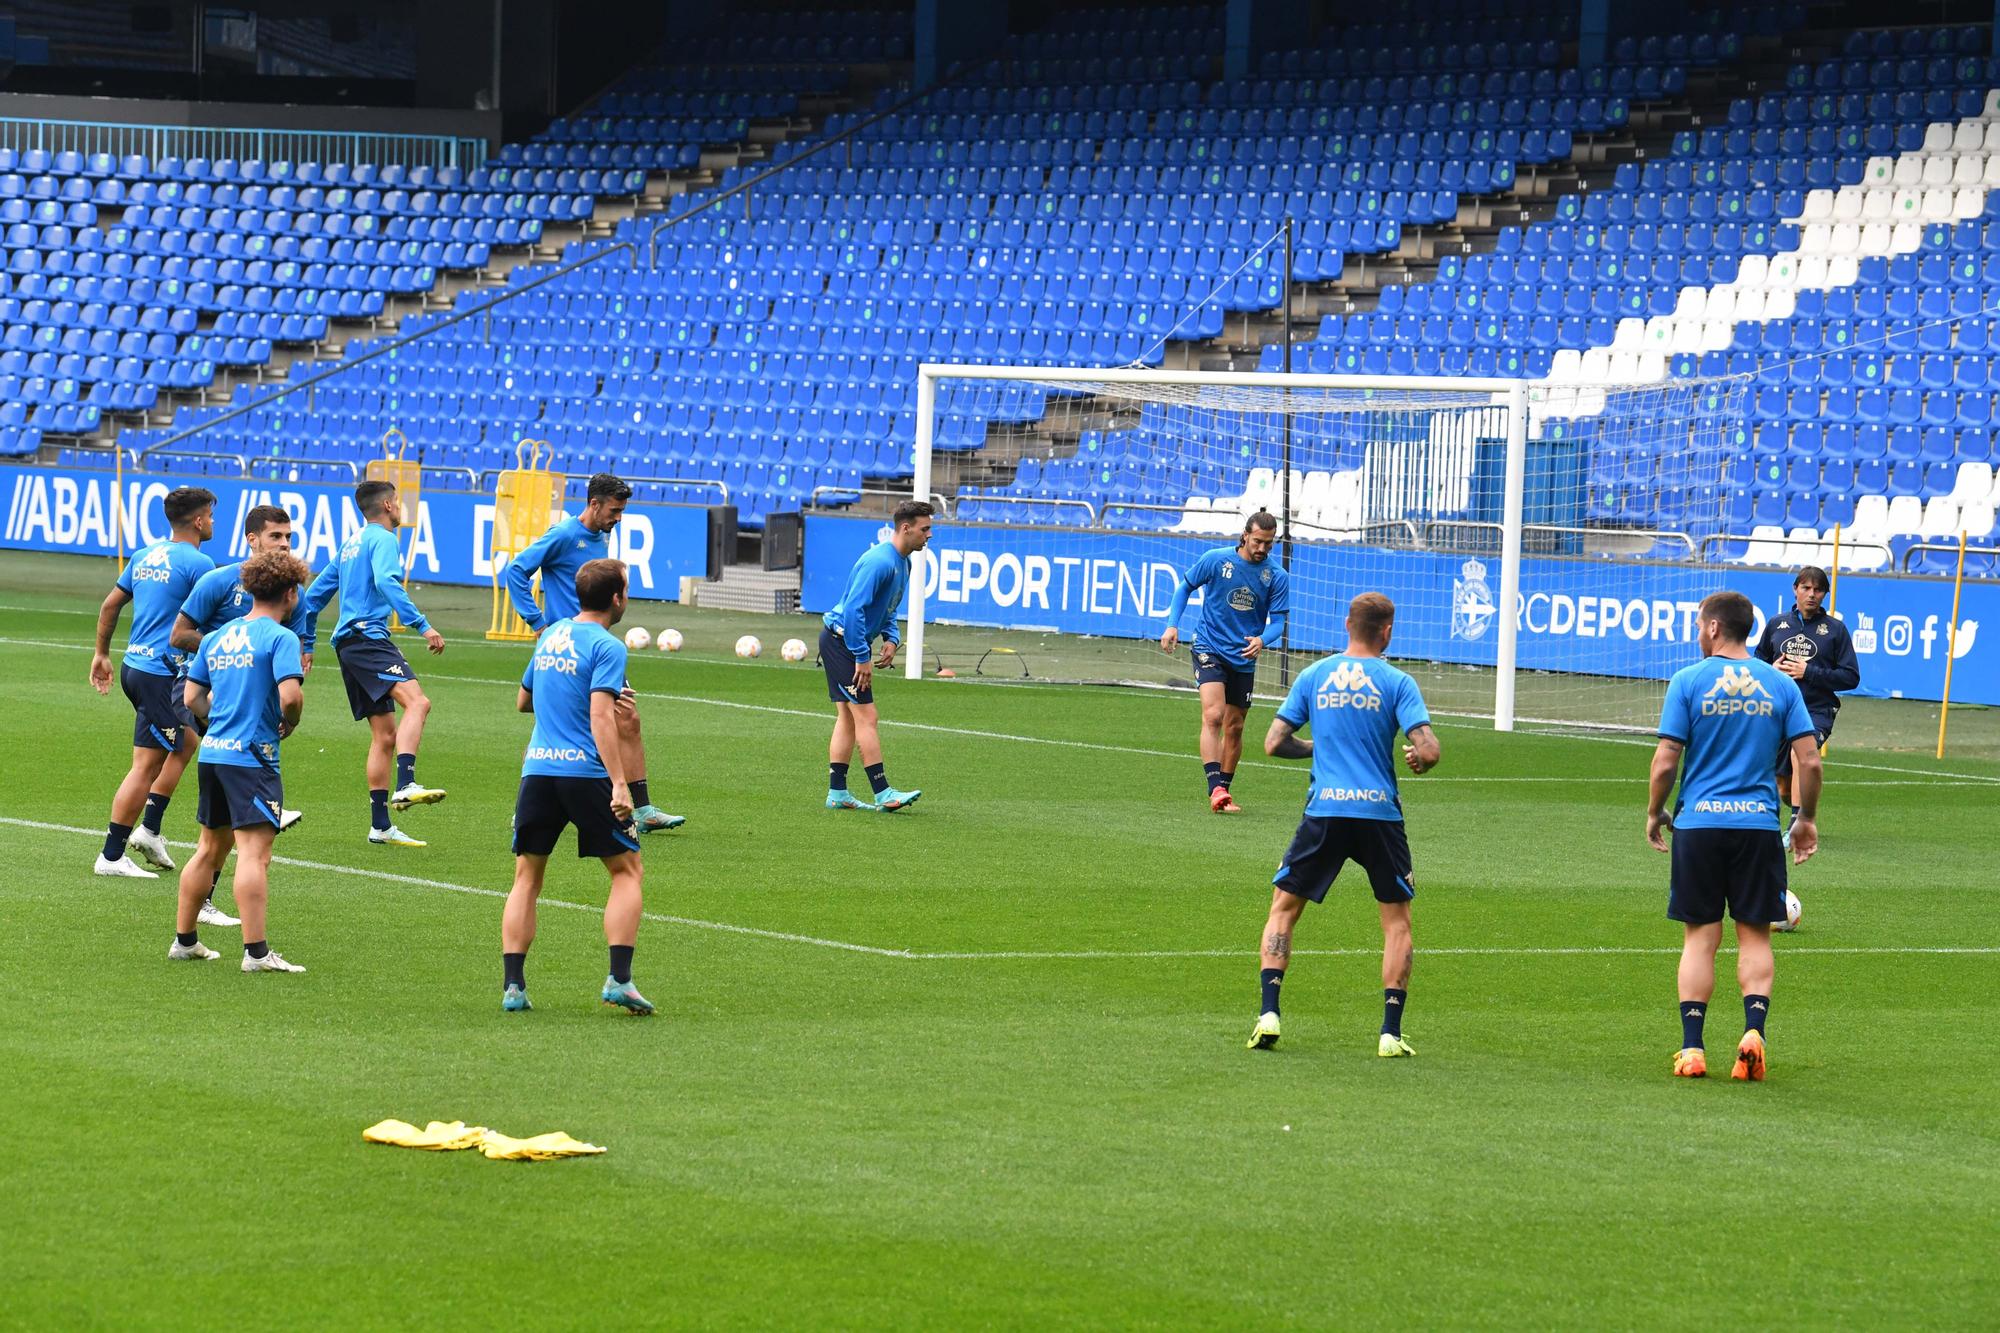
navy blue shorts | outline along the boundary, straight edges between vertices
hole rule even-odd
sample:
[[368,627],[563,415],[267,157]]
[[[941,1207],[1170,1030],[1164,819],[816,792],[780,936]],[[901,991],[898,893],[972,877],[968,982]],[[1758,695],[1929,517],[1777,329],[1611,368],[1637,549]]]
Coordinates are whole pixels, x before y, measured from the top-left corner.
[[392,692],[400,684],[418,679],[394,642],[361,635],[355,635],[333,642],[354,720],[394,712]]
[[1787,886],[1786,855],[1777,829],[1706,827],[1672,831],[1669,918],[1700,926],[1721,921],[1726,906],[1730,918],[1740,923],[1765,924],[1786,920],[1784,897]]
[[872,680],[870,687],[857,692],[852,685],[857,660],[846,648],[840,636],[830,628],[823,628],[819,641],[819,654],[827,681],[830,700],[837,703],[872,704]]
[[1223,683],[1225,702],[1230,706],[1245,710],[1250,709],[1255,683],[1255,667],[1240,668],[1213,653],[1197,647],[1191,650],[1197,685],[1213,682]]
[[[1812,712],[1809,716],[1814,729],[1817,746],[1823,750],[1831,735],[1837,714]],[[1777,771],[1782,776],[1788,776],[1792,770],[1792,758],[1791,745],[1788,743],[1782,748]]]
[[177,675],[156,675],[121,664],[120,681],[122,690],[135,711],[133,746],[172,752],[179,748],[184,729],[199,730],[194,719],[185,707],[185,677]]
[[637,831],[630,823],[620,824],[610,806],[612,786],[609,778],[524,775],[520,783],[515,814],[513,846],[514,855],[550,856],[565,828],[574,825],[579,858],[606,858],[640,851]]
[[1412,861],[1403,821],[1308,815],[1303,818],[1273,880],[1274,887],[1314,902],[1322,902],[1343,866],[1350,860],[1364,868],[1378,903],[1408,903],[1415,895]]
[[204,828],[240,828],[265,823],[277,829],[282,807],[282,784],[278,773],[263,765],[247,766],[200,761],[198,765],[197,823]]

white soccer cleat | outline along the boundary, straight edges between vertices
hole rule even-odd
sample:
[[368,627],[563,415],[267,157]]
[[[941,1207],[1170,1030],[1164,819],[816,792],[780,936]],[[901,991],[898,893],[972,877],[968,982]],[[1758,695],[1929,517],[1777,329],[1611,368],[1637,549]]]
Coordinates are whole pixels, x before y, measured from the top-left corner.
[[369,829],[368,840],[371,844],[407,847],[425,847],[428,843],[408,835],[393,825],[386,829]]
[[303,818],[303,811],[287,809],[281,807],[279,820],[277,826],[277,833],[284,833],[296,826]]
[[162,835],[141,827],[133,831],[128,840],[128,848],[139,853],[141,857],[155,869],[169,871],[176,869],[176,865],[172,858]]
[[94,874],[100,876],[151,879],[160,878],[155,872],[142,868],[132,861],[129,856],[122,856],[115,861],[106,858],[101,853],[97,856],[94,866]]
[[240,919],[229,915],[215,906],[212,900],[204,900],[198,915],[198,924],[220,927],[240,927]]
[[198,941],[188,946],[182,946],[177,939],[171,944],[167,957],[173,961],[211,961],[219,958],[220,954]]
[[302,966],[290,963],[274,950],[266,953],[262,958],[253,958],[246,953],[242,959],[241,970],[246,973],[263,972],[303,973],[307,970]]
[[425,805],[437,803],[445,799],[447,793],[442,789],[427,788],[413,781],[396,790],[390,798],[391,807],[399,811],[406,810],[416,805]]

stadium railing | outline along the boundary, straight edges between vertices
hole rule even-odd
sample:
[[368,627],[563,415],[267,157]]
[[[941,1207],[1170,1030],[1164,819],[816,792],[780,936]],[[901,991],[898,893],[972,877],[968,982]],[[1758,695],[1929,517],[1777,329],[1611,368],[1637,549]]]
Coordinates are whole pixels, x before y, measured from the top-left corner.
[[139,154],[154,163],[166,158],[254,161],[318,161],[460,168],[469,171],[482,165],[488,152],[485,139],[473,136],[168,125],[0,117],[0,147],[125,158]]

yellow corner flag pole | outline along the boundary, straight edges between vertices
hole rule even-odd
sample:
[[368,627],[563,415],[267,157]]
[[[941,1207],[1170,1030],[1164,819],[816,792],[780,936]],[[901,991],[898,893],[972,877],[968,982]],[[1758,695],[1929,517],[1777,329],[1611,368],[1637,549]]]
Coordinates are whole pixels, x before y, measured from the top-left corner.
[[1956,656],[1956,632],[1959,616],[1967,538],[1967,532],[1962,529],[1959,542],[1952,608],[1947,637],[1948,650],[1936,753],[1936,758],[1943,759],[1944,753],[1954,661]]

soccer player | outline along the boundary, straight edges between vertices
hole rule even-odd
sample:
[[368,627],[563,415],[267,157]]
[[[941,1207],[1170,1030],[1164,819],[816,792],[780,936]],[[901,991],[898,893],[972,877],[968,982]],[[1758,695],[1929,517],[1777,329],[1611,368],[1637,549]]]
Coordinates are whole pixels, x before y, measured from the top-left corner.
[[[243,562],[217,566],[199,578],[178,613],[170,639],[175,649],[190,654],[197,650],[205,636],[250,612],[255,600],[240,578]],[[288,511],[276,505],[253,506],[245,516],[246,549],[250,558],[267,552],[292,552],[292,523]],[[303,633],[305,622],[300,599],[294,599],[295,608],[285,626],[296,635]],[[287,831],[303,817],[298,810],[281,810],[279,832]],[[312,666],[311,654],[302,654],[303,670],[309,674]],[[171,863],[160,868],[173,869]]]
[[[1341,654],[1316,662],[1301,672],[1268,731],[1264,750],[1273,757],[1311,760],[1310,784],[1305,813],[1274,879],[1273,897],[1261,944],[1261,1013],[1248,1043],[1251,1049],[1272,1049],[1280,1039],[1280,994],[1298,921],[1308,901],[1320,903],[1346,862],[1355,861],[1367,875],[1378,906],[1383,939],[1384,1016],[1376,1051],[1380,1058],[1406,1057],[1416,1053],[1401,1031],[1413,961],[1410,903],[1416,890],[1394,765],[1397,733],[1408,737],[1401,756],[1413,774],[1425,774],[1439,763],[1440,747],[1418,686],[1411,677],[1381,659],[1393,633],[1394,605],[1383,593],[1366,592],[1351,600],[1346,622],[1349,643]],[[1301,726],[1312,730],[1308,741],[1294,735]]]
[[[1837,692],[1858,688],[1860,677],[1859,663],[1845,624],[1821,610],[1831,584],[1825,570],[1809,565],[1800,570],[1794,581],[1795,608],[1769,621],[1755,651],[1758,659],[1774,665],[1797,683],[1813,725],[1818,749],[1822,751],[1830,738],[1841,702]],[[1790,806],[1795,820],[1799,804],[1793,800],[1791,755],[1788,748],[1779,756],[1778,781],[1779,797]],[[1788,823],[1783,842],[1790,847],[1791,831]]]
[[[1766,1073],[1765,1030],[1774,976],[1770,923],[1785,920],[1786,862],[1780,839],[1775,769],[1779,752],[1791,752],[1798,806],[1790,847],[1793,862],[1802,863],[1817,850],[1816,811],[1822,773],[1815,730],[1800,689],[1790,677],[1751,655],[1746,642],[1755,622],[1751,601],[1740,593],[1725,591],[1708,596],[1696,611],[1702,662],[1679,670],[1668,684],[1651,771],[1645,837],[1657,851],[1671,853],[1669,917],[1684,923],[1684,945],[1679,967],[1679,1007],[1683,1038],[1672,1063],[1676,1077],[1705,1077],[1704,1020],[1714,987],[1714,967],[1725,907],[1734,921],[1745,1024],[1731,1078],[1762,1081]],[[1679,773],[1679,798],[1670,818],[1665,807]]]
[[[403,523],[399,498],[392,482],[370,480],[357,485],[353,499],[365,523],[312,584],[305,597],[302,650],[310,655],[316,645],[317,617],[337,593],[341,604],[333,641],[354,719],[369,724],[371,735],[366,767],[371,813],[370,843],[410,847],[427,845],[395,827],[388,812],[443,801],[447,792],[422,786],[416,781],[415,762],[431,703],[388,631],[391,612],[423,637],[432,655],[444,652],[445,638],[422,616],[404,587],[404,573],[396,533]],[[392,758],[396,776],[393,796],[390,787]],[[395,714],[399,705],[404,712],[399,726]]]
[[[556,621],[575,617],[579,609],[575,589],[576,573],[584,564],[607,556],[611,531],[620,523],[632,493],[630,485],[609,472],[595,474],[588,481],[585,507],[577,517],[563,517],[509,562],[504,579],[512,604],[525,623],[538,634]],[[628,685],[619,698],[617,712],[626,770],[636,806],[634,821],[642,834],[671,829],[685,823],[685,817],[668,813],[650,803],[644,747],[636,699]],[[532,588],[535,573],[541,573],[543,604],[537,605]]]
[[[128,845],[161,870],[174,868],[159,828],[162,816],[194,751],[195,739],[177,693],[183,659],[170,640],[178,611],[198,578],[213,567],[213,560],[198,548],[213,535],[214,494],[201,487],[179,487],[166,495],[163,506],[172,534],[135,554],[100,607],[89,680],[100,695],[109,695],[111,680],[109,652],[112,633],[126,603],[133,604],[132,625],[118,680],[135,713],[132,762],[112,801],[106,839],[94,864],[94,873],[105,877],[158,878],[130,860]],[[208,918],[216,924],[237,924],[211,906]]]
[[[915,804],[922,790],[899,791],[887,781],[872,686],[873,671],[890,668],[902,640],[894,622],[907,588],[911,556],[925,547],[931,535],[934,511],[927,502],[911,500],[900,503],[892,514],[892,536],[867,550],[854,564],[841,600],[824,615],[819,651],[836,717],[829,745],[829,787],[826,808],[897,811]],[[875,803],[860,800],[848,790],[848,769],[857,748],[873,790]],[[878,634],[882,640],[879,656],[874,656],[870,645]]]
[[168,959],[207,961],[219,956],[198,939],[199,910],[232,846],[237,856],[232,886],[244,933],[243,972],[304,972],[267,946],[268,867],[281,816],[280,742],[297,728],[302,713],[304,667],[299,639],[284,623],[296,610],[300,588],[311,576],[310,568],[287,550],[254,555],[241,566],[237,576],[254,601],[251,610],[204,637],[189,664],[184,703],[204,725],[198,771],[198,843],[181,875],[175,937]]
[[1232,814],[1242,812],[1230,793],[1242,749],[1242,735],[1254,688],[1256,658],[1283,634],[1288,611],[1288,574],[1269,558],[1276,537],[1277,519],[1263,510],[1249,517],[1237,546],[1216,548],[1203,554],[1177,583],[1159,646],[1170,655],[1179,641],[1179,624],[1194,588],[1206,589],[1191,648],[1202,707],[1202,725],[1199,746],[1212,812]]
[[611,880],[604,920],[610,970],[601,992],[602,1003],[646,1016],[655,1009],[632,982],[632,961],[642,909],[643,868],[616,712],[624,687],[628,650],[613,630],[627,606],[626,566],[616,560],[600,559],[587,562],[575,573],[576,616],[556,620],[542,632],[521,682],[516,708],[535,717],[533,733],[525,754],[515,816],[515,877],[503,914],[503,1012],[531,1010],[525,984],[525,959],[536,932],[536,907],[551,853],[565,828],[575,825],[578,856],[600,858]]

